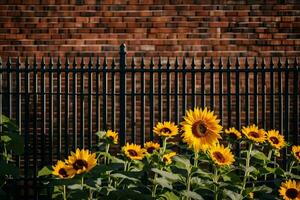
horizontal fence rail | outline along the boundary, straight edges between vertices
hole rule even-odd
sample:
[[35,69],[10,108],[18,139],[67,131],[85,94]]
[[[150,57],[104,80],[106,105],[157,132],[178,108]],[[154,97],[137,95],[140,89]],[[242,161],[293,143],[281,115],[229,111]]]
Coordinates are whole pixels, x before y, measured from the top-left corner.
[[[299,144],[299,69],[297,59],[288,59],[272,58],[267,62],[263,59],[234,58],[186,58],[173,60],[158,58],[143,59],[126,58],[126,45],[120,45],[120,57],[109,61],[105,58],[82,58],[48,59],[26,58],[22,64],[19,58],[14,61],[9,57],[4,65],[0,60],[0,114],[3,113],[16,121],[25,140],[25,152],[23,156],[17,157],[17,164],[21,167],[24,184],[24,198],[31,196],[37,197],[39,181],[36,177],[38,169],[45,165],[51,165],[58,159],[66,158],[70,151],[78,147],[92,149],[96,147],[97,139],[94,133],[99,130],[113,129],[119,131],[121,138],[121,145],[130,142],[142,144],[147,140],[156,140],[151,128],[159,121],[173,121],[179,125],[186,110],[196,106],[210,108],[218,115],[224,128],[234,126],[239,129],[243,126],[254,123],[265,129],[275,128],[281,131],[287,140],[294,144]],[[285,151],[283,165],[287,153]],[[26,188],[33,188],[32,192]]]

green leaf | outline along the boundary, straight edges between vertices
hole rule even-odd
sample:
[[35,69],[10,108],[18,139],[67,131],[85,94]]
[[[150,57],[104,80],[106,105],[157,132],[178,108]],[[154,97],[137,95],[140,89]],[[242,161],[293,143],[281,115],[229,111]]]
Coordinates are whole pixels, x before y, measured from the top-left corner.
[[189,169],[191,165],[189,159],[186,158],[186,157],[179,155],[175,156],[172,158],[174,160],[176,168],[177,167],[183,169]]
[[106,131],[99,131],[95,133],[96,135],[96,137],[97,135],[99,139],[103,139],[105,137],[106,133]]
[[263,186],[253,187],[253,188],[252,192],[256,192],[271,193],[272,192],[272,188],[269,187],[265,185],[261,185]]
[[230,190],[224,189],[223,192],[226,196],[230,198],[231,200],[242,199],[242,196],[239,194]]
[[81,184],[74,184],[72,185],[68,185],[68,188],[72,190],[82,190],[82,188]]
[[179,175],[171,173],[166,171],[162,171],[162,170],[156,168],[152,168],[151,170],[156,173],[162,176],[163,177],[164,177],[172,181],[179,181],[180,179]]
[[7,135],[11,138],[11,140],[7,145],[7,150],[12,150],[15,154],[19,155],[23,154],[24,150],[24,141],[23,137],[16,132],[11,132]]
[[126,174],[117,173],[113,173],[115,174],[111,174],[111,177],[116,178],[120,178],[130,180],[136,182],[140,181],[139,180],[139,179],[125,175]]
[[223,180],[226,182],[233,182],[235,183],[240,182],[240,177],[234,172],[230,172],[230,173],[222,175]]
[[[166,192],[163,194],[159,196],[161,197],[165,200],[179,200],[181,199],[172,192]],[[161,199],[160,197],[159,199]]]
[[159,178],[155,178],[154,183],[155,183],[163,187],[163,188],[167,188],[172,190],[173,189],[172,185],[168,180],[164,178],[158,177]]
[[19,169],[14,164],[10,163],[6,163],[5,161],[1,160],[0,161],[0,176],[9,175],[10,175],[16,178],[19,177]]
[[2,142],[7,143],[11,141],[12,140],[9,136],[5,135],[1,136],[1,141],[4,141]]
[[52,170],[51,167],[47,166],[44,167],[40,170],[38,172],[38,177],[51,175],[52,174]]
[[183,191],[182,194],[183,196],[197,200],[204,200],[202,196],[199,194],[195,192],[191,191]]
[[251,157],[252,156],[257,159],[259,160],[268,161],[269,161],[268,157],[262,152],[255,150],[254,149],[251,153]]

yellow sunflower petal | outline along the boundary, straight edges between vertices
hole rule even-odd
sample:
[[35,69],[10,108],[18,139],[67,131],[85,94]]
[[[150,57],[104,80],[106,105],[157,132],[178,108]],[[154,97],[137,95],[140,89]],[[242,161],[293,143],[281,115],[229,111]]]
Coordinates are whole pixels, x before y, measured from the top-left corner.
[[160,144],[159,143],[155,143],[151,141],[150,142],[146,142],[144,145],[144,147],[146,150],[148,154],[152,154],[156,149],[157,152],[160,148]]
[[172,162],[172,156],[173,158],[176,154],[176,152],[172,152],[165,154],[163,157],[163,162],[167,165],[171,164]]
[[142,160],[144,158],[146,151],[145,149],[141,148],[141,146],[140,145],[132,144],[127,143],[125,146],[123,146],[122,150],[126,156],[130,159],[135,160]]
[[76,148],[76,153],[71,152],[71,155],[69,156],[67,161],[66,161],[68,165],[72,166],[73,169],[76,170],[76,173],[79,174],[90,171],[92,168],[96,166],[97,162],[95,153],[91,154],[88,150],[81,149],[83,150],[77,149]]
[[280,197],[281,195],[284,200],[300,200],[300,183],[295,181],[296,180],[288,180],[282,183],[281,182],[281,187],[280,187],[279,191]]
[[292,152],[294,156],[298,161],[299,163],[300,161],[300,146],[299,145],[297,146],[293,145],[295,146],[292,146]]
[[258,143],[263,143],[266,139],[266,134],[264,130],[263,129],[259,129],[256,125],[249,125],[251,126],[244,127],[242,128],[242,132],[248,139]]
[[178,127],[174,124],[176,123],[170,122],[164,122],[162,123],[160,122],[154,127],[153,132],[159,136],[168,137],[172,137],[178,134]]
[[106,138],[107,138],[114,144],[118,144],[119,139],[119,135],[118,132],[115,132],[111,130],[108,130],[106,133]]
[[241,138],[241,134],[238,130],[233,127],[232,127],[228,129],[225,129],[224,133],[234,139],[240,139]]
[[57,162],[55,166],[52,166],[53,170],[52,174],[59,177],[59,178],[63,179],[68,178],[73,178],[76,173],[76,171],[72,168],[73,167],[66,164],[66,163],[60,160],[58,161]]
[[270,145],[275,148],[279,150],[283,148],[285,145],[285,141],[284,136],[279,133],[279,131],[275,130],[271,130],[267,132],[267,140]]
[[195,152],[204,151],[208,149],[209,147],[218,143],[218,140],[221,139],[220,133],[223,127],[219,124],[220,122],[214,114],[213,111],[210,111],[206,108],[203,109],[195,107],[194,110],[190,110],[186,111],[186,116],[184,116],[184,120],[181,124],[183,133],[182,136],[184,142],[188,144],[189,148],[193,149]]
[[228,147],[226,148],[222,145],[217,144],[217,145],[211,147],[208,151],[211,158],[214,162],[216,165],[221,166],[226,166],[230,165],[235,161],[234,156]]

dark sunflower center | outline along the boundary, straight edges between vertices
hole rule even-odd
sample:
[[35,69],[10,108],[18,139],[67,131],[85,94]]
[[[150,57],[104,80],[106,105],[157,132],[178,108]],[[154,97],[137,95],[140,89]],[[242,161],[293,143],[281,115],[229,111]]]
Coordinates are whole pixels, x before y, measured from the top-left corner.
[[203,137],[206,135],[207,129],[206,125],[204,123],[200,122],[197,122],[193,124],[192,128],[192,132],[194,136],[198,138]]
[[114,140],[114,137],[112,136],[107,137],[112,141]]
[[250,131],[249,136],[251,136],[255,138],[259,138],[259,134],[256,132],[251,132]]
[[164,157],[163,160],[164,162],[168,162],[168,158]]
[[85,160],[79,159],[75,161],[73,165],[73,168],[76,170],[83,169],[84,167],[87,168],[88,166],[88,164]]
[[298,193],[298,191],[297,190],[293,188],[289,188],[288,190],[287,188],[286,195],[287,197],[291,199],[293,199],[297,197]]
[[163,128],[162,127],[161,132],[168,134],[172,133],[170,132],[172,131],[168,128]]
[[67,171],[63,168],[61,168],[58,173],[62,176],[65,177],[67,177],[68,176]]
[[147,152],[151,154],[151,152],[152,154],[155,149],[154,147],[149,147],[148,149],[147,147]]
[[270,141],[271,140],[273,144],[279,144],[279,142],[278,138],[274,137],[270,137]]
[[219,162],[224,163],[225,161],[225,157],[221,154],[223,153],[218,152],[214,152],[213,154],[214,156]]
[[229,136],[235,139],[237,139],[237,135],[235,133],[231,132],[230,131]]
[[130,155],[131,156],[136,157],[138,155],[136,151],[131,149],[129,150],[128,151]]

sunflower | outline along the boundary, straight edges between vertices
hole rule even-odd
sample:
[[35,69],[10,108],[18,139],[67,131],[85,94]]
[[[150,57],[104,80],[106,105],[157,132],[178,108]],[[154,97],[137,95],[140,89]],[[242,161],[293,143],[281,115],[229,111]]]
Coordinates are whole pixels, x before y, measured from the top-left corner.
[[152,154],[156,149],[157,152],[160,148],[160,144],[159,143],[155,143],[151,141],[150,142],[146,142],[144,145],[144,147],[146,150],[148,154]]
[[255,193],[252,192],[248,193],[249,200],[250,199],[254,199],[254,194]]
[[235,161],[234,156],[231,152],[229,148],[228,147],[226,148],[222,145],[216,144],[218,145],[212,146],[209,150],[209,154],[211,158],[214,162],[216,164],[219,166],[226,166],[230,165]]
[[183,141],[187,143],[190,148],[194,149],[194,151],[198,152],[201,150],[207,150],[211,146],[217,143],[221,137],[219,133],[220,133],[223,127],[219,124],[220,120],[214,115],[213,111],[210,111],[206,108],[203,110],[196,107],[194,110],[190,110],[186,111],[186,115],[183,122],[181,122],[183,134]]
[[58,161],[57,162],[55,166],[52,166],[53,170],[52,174],[58,176],[58,177],[63,179],[66,178],[70,178],[74,177],[75,173],[76,175],[76,170],[73,169],[72,166],[68,165],[64,162],[60,160]]
[[276,130],[271,130],[269,131],[268,131],[266,135],[267,137],[267,139],[271,146],[279,150],[283,148],[285,145],[285,143],[284,136],[278,133],[280,132]]
[[178,134],[178,128],[175,124],[174,122],[164,122],[162,123],[160,122],[154,127],[153,132],[155,133],[159,136],[170,137],[174,136]]
[[300,146],[292,146],[292,152],[295,158],[300,162]]
[[71,156],[69,156],[67,161],[66,161],[68,165],[72,166],[75,171],[76,169],[76,173],[79,174],[83,173],[84,172],[89,171],[94,167],[95,167],[97,162],[95,153],[92,154],[88,151],[90,150],[85,150],[83,149],[81,150],[77,148],[75,153],[73,152],[71,152]]
[[283,199],[286,200],[300,200],[300,183],[298,183],[294,180],[287,180],[286,182],[282,183],[281,184],[281,188],[280,186],[279,192]]
[[140,145],[132,144],[127,143],[125,146],[123,146],[122,150],[128,158],[132,159],[133,160],[142,160],[144,158],[146,151],[145,149],[141,148],[141,146]]
[[225,129],[225,134],[226,134],[231,138],[236,139],[240,139],[241,138],[241,134],[238,130],[233,127],[232,127],[228,129]]
[[262,143],[266,140],[266,134],[264,130],[263,129],[259,129],[256,125],[249,125],[251,126],[243,127],[242,129],[242,133],[250,140],[251,140],[255,142]]
[[118,132],[115,132],[111,130],[108,130],[106,133],[106,138],[108,138],[110,142],[112,142],[114,144],[118,144],[119,137]]
[[171,152],[169,153],[168,153],[164,155],[163,154],[163,159],[162,159],[165,164],[168,165],[172,163],[172,156],[173,158],[176,154],[176,152]]

